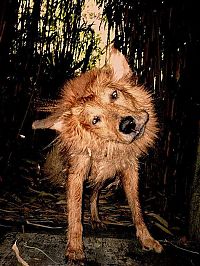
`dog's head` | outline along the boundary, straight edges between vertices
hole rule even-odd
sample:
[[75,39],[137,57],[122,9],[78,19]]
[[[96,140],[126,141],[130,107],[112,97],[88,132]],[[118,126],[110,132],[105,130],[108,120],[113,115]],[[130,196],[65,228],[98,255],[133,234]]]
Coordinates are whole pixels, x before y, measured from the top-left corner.
[[130,143],[141,138],[146,134],[149,139],[155,134],[156,128],[156,120],[154,114],[153,107],[150,95],[145,91],[144,87],[138,86],[131,70],[125,58],[118,50],[111,48],[109,63],[107,67],[90,71],[73,80],[64,87],[63,94],[60,104],[60,111],[61,115],[57,117],[49,127],[61,132],[69,132],[69,127],[79,134],[83,130],[94,136],[105,140],[126,143]]
[[145,127],[148,122],[149,118],[148,112],[143,109],[139,109],[136,104],[138,104],[132,95],[125,91],[125,88],[121,87],[111,86],[110,87],[108,83],[106,86],[101,85],[96,93],[91,94],[90,99],[85,101],[84,103],[78,104],[72,108],[72,115],[76,116],[78,120],[80,126],[87,131],[92,133],[101,138],[111,141],[126,143],[130,143],[134,140],[139,138],[143,135],[145,131]]

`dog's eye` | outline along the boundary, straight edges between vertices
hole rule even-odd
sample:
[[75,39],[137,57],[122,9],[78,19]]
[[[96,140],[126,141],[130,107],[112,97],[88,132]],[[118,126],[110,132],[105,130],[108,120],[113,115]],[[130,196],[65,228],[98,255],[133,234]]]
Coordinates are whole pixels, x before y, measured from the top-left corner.
[[118,94],[117,90],[116,90],[112,92],[111,96],[111,100],[116,100],[118,98]]
[[92,121],[93,126],[94,125],[101,121],[101,120],[99,116],[95,116]]

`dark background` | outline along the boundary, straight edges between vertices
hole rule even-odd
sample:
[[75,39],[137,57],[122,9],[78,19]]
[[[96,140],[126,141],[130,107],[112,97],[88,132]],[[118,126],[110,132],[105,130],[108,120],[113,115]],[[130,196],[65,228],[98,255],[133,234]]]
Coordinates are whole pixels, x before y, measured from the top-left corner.
[[[190,203],[193,180],[199,180],[197,152],[198,147],[199,99],[199,45],[200,40],[199,15],[196,1],[158,1],[98,0],[96,4],[104,6],[104,18],[102,23],[106,22],[108,26],[108,42],[112,41],[110,33],[114,29],[115,39],[115,44],[127,57],[131,66],[137,73],[140,81],[150,88],[154,96],[160,123],[160,135],[154,151],[150,151],[148,155],[141,162],[140,195],[147,211],[153,211],[166,219],[173,228],[177,227],[187,234],[188,230]],[[1,0],[0,5],[0,128],[0,185],[1,195],[5,195],[7,201],[25,194],[28,188],[37,189],[41,184],[39,180],[38,167],[43,161],[47,151],[42,149],[55,137],[49,132],[34,132],[31,127],[32,122],[39,117],[36,107],[38,99],[56,99],[65,80],[71,78],[78,73],[83,72],[93,67],[103,51],[99,47],[99,41],[91,25],[84,23],[81,19],[84,1],[35,0],[31,1],[17,0]],[[93,50],[98,51],[98,56],[93,54]]]

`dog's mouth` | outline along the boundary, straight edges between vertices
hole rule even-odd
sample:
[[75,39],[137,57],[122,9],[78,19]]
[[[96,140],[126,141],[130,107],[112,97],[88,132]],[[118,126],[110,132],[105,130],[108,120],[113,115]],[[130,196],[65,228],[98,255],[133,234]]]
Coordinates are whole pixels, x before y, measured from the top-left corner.
[[142,126],[142,127],[138,129],[133,131],[132,134],[134,135],[133,140],[136,139],[140,138],[144,133],[145,129],[145,125]]
[[133,140],[132,141],[139,138],[144,134],[145,128],[146,123],[148,122],[149,116],[147,112],[143,112],[141,117],[140,117],[136,119],[134,117],[130,116],[123,117],[120,122],[119,127],[119,131],[129,139]]

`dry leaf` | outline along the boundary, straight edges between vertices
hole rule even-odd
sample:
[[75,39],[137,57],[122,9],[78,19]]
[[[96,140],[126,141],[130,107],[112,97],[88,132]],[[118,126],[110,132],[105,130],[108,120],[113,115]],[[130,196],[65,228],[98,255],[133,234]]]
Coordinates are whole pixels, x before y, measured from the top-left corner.
[[157,214],[150,212],[152,213],[148,213],[147,215],[153,217],[158,220],[161,224],[167,228],[168,228],[168,222],[163,218]]
[[12,250],[15,252],[18,262],[22,264],[24,266],[29,266],[29,265],[25,260],[24,262],[23,257],[22,259],[19,253],[19,250],[16,243],[17,241],[17,239],[12,247]]
[[163,231],[168,234],[173,236],[172,232],[170,231],[165,227],[160,224],[155,222],[154,224],[158,227]]

